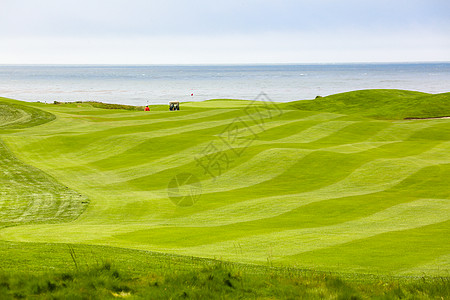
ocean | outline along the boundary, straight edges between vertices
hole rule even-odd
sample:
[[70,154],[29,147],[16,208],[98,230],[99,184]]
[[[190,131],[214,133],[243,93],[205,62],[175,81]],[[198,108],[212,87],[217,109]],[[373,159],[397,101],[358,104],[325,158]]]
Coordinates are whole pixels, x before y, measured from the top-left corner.
[[0,65],[0,96],[27,101],[51,102],[56,101],[98,101],[112,103],[134,105],[165,104],[169,101],[201,101],[209,99],[253,99],[263,92],[272,100],[283,102],[308,99],[343,92],[362,89],[404,89],[432,93],[450,92],[450,63],[400,63],[396,64],[338,64],[286,65],[241,65],[219,66],[146,66],[104,65]]

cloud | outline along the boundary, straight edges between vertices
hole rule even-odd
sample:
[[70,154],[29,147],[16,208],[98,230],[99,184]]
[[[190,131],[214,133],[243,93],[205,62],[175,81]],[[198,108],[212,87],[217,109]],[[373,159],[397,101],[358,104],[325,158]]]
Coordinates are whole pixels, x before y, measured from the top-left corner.
[[63,1],[55,0],[2,0],[2,8],[0,15],[0,35],[19,35],[66,36],[93,36],[100,35],[121,36],[138,35],[147,36],[170,35],[209,35],[233,33],[258,33],[270,31],[325,31],[337,28],[364,28],[368,29],[385,28],[408,28],[419,24],[423,27],[438,29],[443,26],[449,28],[448,12],[450,14],[450,6],[447,1],[425,0],[395,0],[367,0],[363,1],[349,0],[337,1],[333,0],[299,1],[288,0],[272,1],[251,0],[243,1],[230,0],[226,1],[216,1],[194,0],[189,1],[173,0],[160,1],[128,0],[67,0]]
[[401,61],[444,61],[449,59],[447,48],[450,49],[450,40],[438,35],[423,34],[418,40],[417,35],[394,33],[389,36],[378,34],[367,35],[367,32],[355,31],[351,33],[344,31],[320,35],[300,32],[282,33],[275,32],[260,34],[244,34],[223,35],[215,37],[194,36],[134,37],[68,38],[42,38],[10,39],[0,50],[0,57],[9,57],[9,63],[43,63],[48,64],[61,63],[94,64],[195,64],[220,63],[243,63],[342,62],[378,62]]
[[143,0],[68,0],[64,1],[48,0],[1,0],[0,21],[0,63],[209,63],[316,62],[421,60],[426,61],[449,60],[450,28],[450,2],[442,0],[365,0],[318,0],[314,1],[298,0],[283,0],[277,1],[255,0],[240,1],[170,0],[163,1]]

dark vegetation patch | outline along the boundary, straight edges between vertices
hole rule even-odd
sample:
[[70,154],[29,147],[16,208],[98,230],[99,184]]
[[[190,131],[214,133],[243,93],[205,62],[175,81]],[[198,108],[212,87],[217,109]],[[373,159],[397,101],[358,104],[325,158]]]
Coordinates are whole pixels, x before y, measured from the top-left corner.
[[95,108],[106,109],[118,109],[134,111],[142,111],[144,110],[144,106],[135,106],[129,105],[115,104],[107,103],[92,101],[84,101],[68,102],[64,102],[54,101],[55,106],[56,105],[72,103],[85,103],[90,105]]

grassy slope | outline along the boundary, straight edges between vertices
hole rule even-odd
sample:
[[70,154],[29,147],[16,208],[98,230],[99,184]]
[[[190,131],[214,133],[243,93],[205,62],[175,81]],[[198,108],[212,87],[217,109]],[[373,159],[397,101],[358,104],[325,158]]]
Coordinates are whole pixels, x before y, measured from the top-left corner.
[[13,100],[4,98],[0,98],[0,133],[8,129],[15,129],[31,127],[39,125],[44,124],[55,119],[54,115],[48,112],[42,110],[36,109],[27,105],[23,105],[18,101]]
[[298,101],[285,104],[285,107],[303,110],[322,111],[336,112],[347,114],[356,114],[379,119],[390,119],[417,118],[435,117],[450,116],[449,106],[450,98],[450,93],[438,94],[432,95],[424,93],[400,90],[362,90],[333,95],[308,101]]
[[[88,203],[86,198],[62,185],[58,181],[39,170],[18,160],[0,139],[0,227],[32,223],[57,223],[69,221],[77,218],[84,210]],[[48,123],[56,118],[53,114],[10,100],[6,102],[0,101],[0,133],[12,132],[16,129],[27,128]]]
[[[26,104],[30,107],[38,107],[57,116],[53,122],[26,129],[5,132],[1,137],[12,152],[23,161],[44,171],[63,184],[89,198],[91,202],[85,213],[75,221],[62,224],[36,224],[11,227],[0,230],[0,239],[18,241],[95,244],[207,257],[243,262],[293,266],[323,270],[392,274],[413,274],[448,275],[450,263],[449,222],[450,134],[450,120],[427,120],[411,121],[375,120],[363,117],[402,119],[406,117],[441,116],[450,113],[448,94],[437,95],[400,91],[380,91],[374,90],[335,95],[318,100],[279,105],[283,110],[267,117],[262,124],[255,114],[251,118],[246,113],[244,102],[208,101],[204,107],[199,104],[187,104],[178,112],[169,112],[159,108],[149,113],[96,109],[87,103],[58,105]],[[184,172],[193,173],[202,183],[202,196],[192,207],[177,207],[167,198],[167,185],[174,176]],[[222,167],[222,175],[214,179],[194,160],[207,158],[206,153],[213,146],[232,160]],[[234,146],[242,148],[231,149],[217,136],[228,132],[230,124],[245,124],[250,127],[241,127],[240,138],[234,141]],[[438,105],[429,108],[429,102]]]

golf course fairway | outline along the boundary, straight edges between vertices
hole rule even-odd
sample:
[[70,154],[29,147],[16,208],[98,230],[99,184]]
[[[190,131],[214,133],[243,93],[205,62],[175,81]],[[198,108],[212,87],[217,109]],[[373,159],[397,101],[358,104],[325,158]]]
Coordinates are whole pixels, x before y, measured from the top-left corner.
[[35,258],[40,251],[66,257],[67,265],[72,263],[65,243],[79,249],[95,248],[96,253],[118,251],[115,257],[124,261],[148,253],[214,259],[238,263],[358,274],[450,276],[450,118],[450,94],[430,94],[399,90],[362,90],[309,100],[273,104],[264,94],[259,101],[227,100],[181,103],[181,111],[169,111],[166,106],[151,106],[151,112],[120,109],[105,109],[94,103],[28,103],[0,97],[0,269],[45,268],[48,261]]

